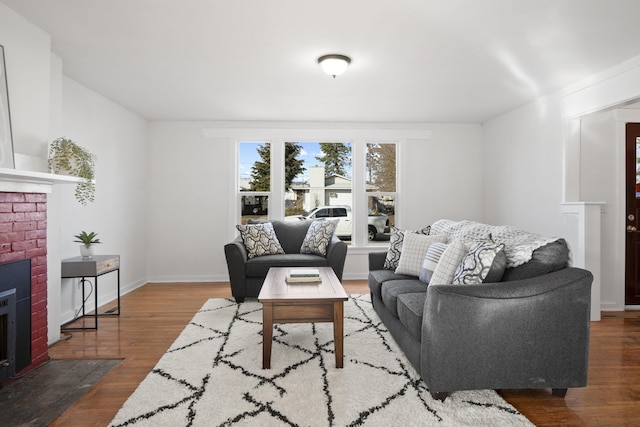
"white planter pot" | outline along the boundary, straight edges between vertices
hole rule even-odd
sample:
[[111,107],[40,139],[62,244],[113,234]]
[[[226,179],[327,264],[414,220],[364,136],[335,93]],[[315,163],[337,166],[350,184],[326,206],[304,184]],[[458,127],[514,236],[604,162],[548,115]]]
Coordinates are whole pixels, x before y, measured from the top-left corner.
[[80,253],[83,259],[91,259],[93,255],[93,244],[88,247],[87,246],[83,244],[84,245],[80,245]]

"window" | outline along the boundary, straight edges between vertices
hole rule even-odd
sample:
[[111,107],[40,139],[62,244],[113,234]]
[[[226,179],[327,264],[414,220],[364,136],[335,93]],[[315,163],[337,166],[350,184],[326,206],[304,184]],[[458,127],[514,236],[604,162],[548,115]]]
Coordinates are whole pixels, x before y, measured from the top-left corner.
[[[383,244],[389,239],[391,226],[395,225],[395,215],[397,199],[397,185],[396,142],[334,141],[319,142],[277,139],[269,141],[242,141],[238,143],[237,203],[240,207],[240,221],[244,224],[253,219],[281,219],[292,221],[301,218],[339,218],[336,234],[350,244]],[[354,163],[358,167],[354,176]]]
[[[285,218],[297,215],[309,216],[313,212],[313,217],[347,217],[347,207],[351,209],[353,202],[352,170],[351,166],[352,156],[352,144],[348,142],[286,142],[284,153]],[[351,240],[351,221],[341,220],[338,227],[339,236],[347,240]],[[329,207],[345,206],[339,209]]]
[[238,190],[241,195],[240,200],[241,224],[245,224],[250,220],[263,220],[268,219],[269,205],[269,198],[271,187],[271,150],[270,143],[266,142],[239,142]]
[[368,233],[369,241],[379,239],[388,240],[391,226],[395,225],[395,213],[397,188],[396,183],[397,168],[396,155],[396,143],[366,143],[366,166],[365,170],[366,176],[367,208],[369,217],[368,222]]

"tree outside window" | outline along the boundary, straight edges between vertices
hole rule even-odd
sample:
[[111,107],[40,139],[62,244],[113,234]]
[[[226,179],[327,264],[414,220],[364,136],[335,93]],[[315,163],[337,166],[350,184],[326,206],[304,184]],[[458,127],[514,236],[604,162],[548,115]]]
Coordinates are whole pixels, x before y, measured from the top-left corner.
[[[353,216],[354,204],[352,166],[354,145],[350,142],[336,141],[310,142],[306,141],[277,141],[273,142],[259,141],[244,141],[238,143],[238,191],[242,224],[256,219],[269,220],[269,205],[274,202],[284,204],[284,220],[298,220],[318,208],[324,209],[328,212],[344,212],[340,219],[339,236],[349,242],[353,237],[353,229],[361,230],[365,240],[378,242],[388,240],[391,225],[395,224],[396,192],[396,143],[381,142],[357,144],[357,154],[365,166],[364,186],[366,193],[366,205],[360,200],[357,219]],[[276,176],[282,177],[282,182],[273,182],[273,167],[284,168]],[[273,161],[274,143],[277,150],[284,158]],[[279,200],[273,200],[275,193]],[[360,208],[366,206],[366,213]],[[357,187],[362,188],[362,181]]]
[[241,193],[240,201],[241,223],[244,224],[251,220],[264,220],[268,219],[269,206],[269,195],[271,188],[271,145],[267,142],[239,142],[238,188]]
[[397,169],[396,156],[396,143],[368,143],[366,151],[366,190],[368,194],[367,201],[368,210],[369,215],[388,215],[390,227],[395,224],[395,210],[397,189],[396,182]]

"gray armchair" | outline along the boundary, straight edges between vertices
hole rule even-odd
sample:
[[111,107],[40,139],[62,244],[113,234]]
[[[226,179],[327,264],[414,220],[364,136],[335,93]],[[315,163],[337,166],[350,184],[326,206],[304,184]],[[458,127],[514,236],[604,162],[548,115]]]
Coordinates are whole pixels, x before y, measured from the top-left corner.
[[326,256],[311,254],[301,254],[300,249],[309,228],[313,220],[299,220],[294,221],[271,221],[276,235],[286,254],[260,256],[249,259],[247,250],[240,235],[224,246],[232,293],[237,302],[243,302],[246,297],[257,297],[270,267],[332,267],[338,279],[342,280],[344,266],[347,250],[347,244],[334,235],[327,248]]

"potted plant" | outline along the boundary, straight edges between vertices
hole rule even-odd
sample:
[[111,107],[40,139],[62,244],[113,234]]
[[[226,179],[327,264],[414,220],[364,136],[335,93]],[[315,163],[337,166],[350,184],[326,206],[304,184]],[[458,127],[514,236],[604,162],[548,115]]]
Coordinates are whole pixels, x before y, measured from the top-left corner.
[[49,157],[48,161],[50,170],[54,173],[63,174],[84,178],[84,181],[78,183],[76,187],[75,194],[76,199],[83,205],[94,201],[95,187],[95,155],[91,153],[71,140],[66,138],[58,138],[52,142],[49,151]]
[[80,247],[80,252],[84,260],[85,259],[90,259],[93,255],[93,245],[101,243],[100,239],[97,238],[97,233],[93,232],[88,233],[85,231],[83,231],[79,234],[73,236],[77,239],[73,242],[83,243]]

